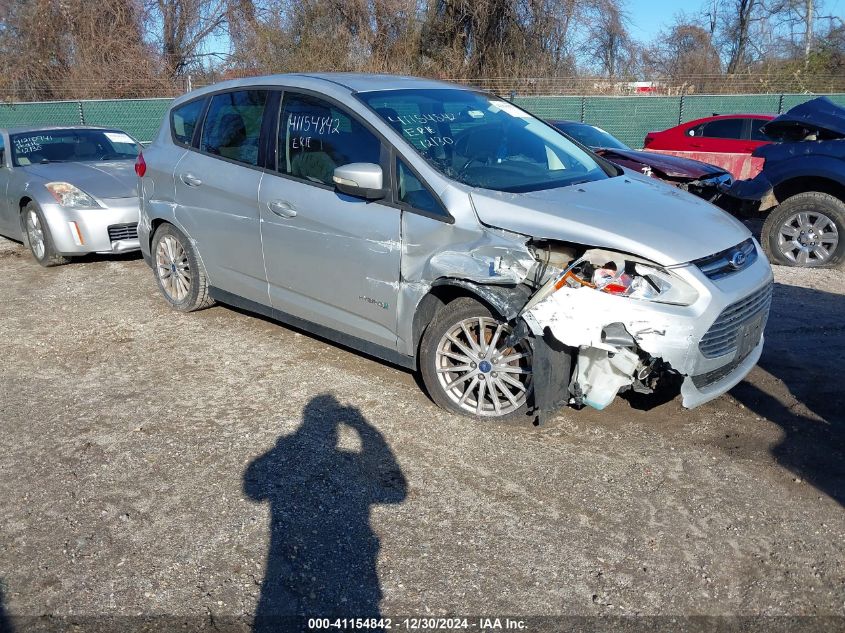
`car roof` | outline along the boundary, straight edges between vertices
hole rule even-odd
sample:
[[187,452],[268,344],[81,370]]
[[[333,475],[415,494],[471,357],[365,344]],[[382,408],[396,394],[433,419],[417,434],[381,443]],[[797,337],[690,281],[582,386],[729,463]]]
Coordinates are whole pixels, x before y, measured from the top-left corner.
[[287,86],[298,88],[351,93],[360,93],[391,90],[410,89],[446,89],[473,90],[473,88],[449,82],[410,76],[368,73],[338,73],[290,73],[248,77],[224,81],[210,85],[180,96],[174,101],[174,105],[181,103],[202,95],[223,90],[256,86]]
[[112,126],[98,126],[76,125],[53,125],[49,126],[26,126],[10,128],[3,128],[9,135],[14,134],[62,130],[114,130],[116,131],[120,129]]

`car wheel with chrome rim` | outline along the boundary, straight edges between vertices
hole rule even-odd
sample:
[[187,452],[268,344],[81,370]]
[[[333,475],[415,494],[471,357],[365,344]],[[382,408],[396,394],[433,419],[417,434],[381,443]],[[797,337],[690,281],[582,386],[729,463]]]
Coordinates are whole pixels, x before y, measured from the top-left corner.
[[481,303],[473,299],[464,297],[452,301],[441,310],[424,333],[420,349],[420,367],[423,380],[433,400],[443,408],[464,415],[497,419],[524,418],[532,392],[532,347],[527,339],[511,340],[512,329]]
[[29,248],[33,256],[40,265],[47,267],[61,265],[69,262],[69,258],[62,256],[56,252],[50,230],[44,218],[42,211],[34,201],[29,201],[21,211],[21,223],[25,245]]
[[764,223],[761,236],[761,242],[772,263],[797,267],[835,267],[845,262],[845,202],[830,194],[819,192],[806,192],[789,197],[771,212]]

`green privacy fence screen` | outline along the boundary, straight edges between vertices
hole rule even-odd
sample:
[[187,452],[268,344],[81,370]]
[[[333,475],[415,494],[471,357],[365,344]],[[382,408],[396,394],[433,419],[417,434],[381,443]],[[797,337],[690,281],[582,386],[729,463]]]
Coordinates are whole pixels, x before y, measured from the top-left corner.
[[[668,97],[658,96],[627,96],[623,97],[591,96],[514,96],[514,102],[540,118],[576,120],[600,126],[633,147],[641,147],[646,132],[671,127],[681,122],[714,114],[745,113],[779,113],[816,96],[808,94],[772,94],[768,95],[695,95]],[[154,138],[171,101],[167,98],[144,99],[85,100],[26,103],[0,103],[0,128],[46,125],[99,125],[121,128],[145,144]],[[845,106],[845,94],[826,95],[840,105]]]

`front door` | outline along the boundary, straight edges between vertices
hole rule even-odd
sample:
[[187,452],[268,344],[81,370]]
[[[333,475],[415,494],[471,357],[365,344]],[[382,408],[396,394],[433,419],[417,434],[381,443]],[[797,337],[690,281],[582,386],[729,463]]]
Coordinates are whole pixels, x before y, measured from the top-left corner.
[[175,168],[176,217],[196,242],[211,285],[244,298],[264,304],[268,303],[266,279],[261,251],[258,205],[258,193],[262,172],[259,168],[259,139],[268,91],[252,89],[226,92],[213,96],[203,125],[199,149],[188,150]]
[[354,162],[375,163],[382,166],[385,184],[389,182],[387,154],[378,137],[364,124],[335,103],[307,94],[285,92],[281,106],[275,174],[265,174],[259,190],[259,208],[264,257],[272,306],[280,311],[391,349],[396,349],[396,322],[401,250],[400,211],[394,207],[341,194],[332,185],[333,168]]

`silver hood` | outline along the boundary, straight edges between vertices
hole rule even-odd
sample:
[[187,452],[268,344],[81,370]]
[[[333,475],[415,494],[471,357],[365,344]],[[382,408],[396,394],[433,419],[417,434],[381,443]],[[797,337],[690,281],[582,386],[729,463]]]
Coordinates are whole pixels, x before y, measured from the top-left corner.
[[470,194],[480,221],[488,225],[540,239],[551,239],[616,250],[640,256],[665,266],[685,263],[729,248],[747,239],[751,234],[743,224],[718,208],[692,195],[651,179],[627,175],[562,188],[517,194],[475,190]]
[[66,182],[97,198],[125,198],[137,196],[138,178],[134,171],[134,161],[128,160],[118,161],[86,162],[56,162],[28,165],[22,168],[26,173],[37,177],[45,182]]

